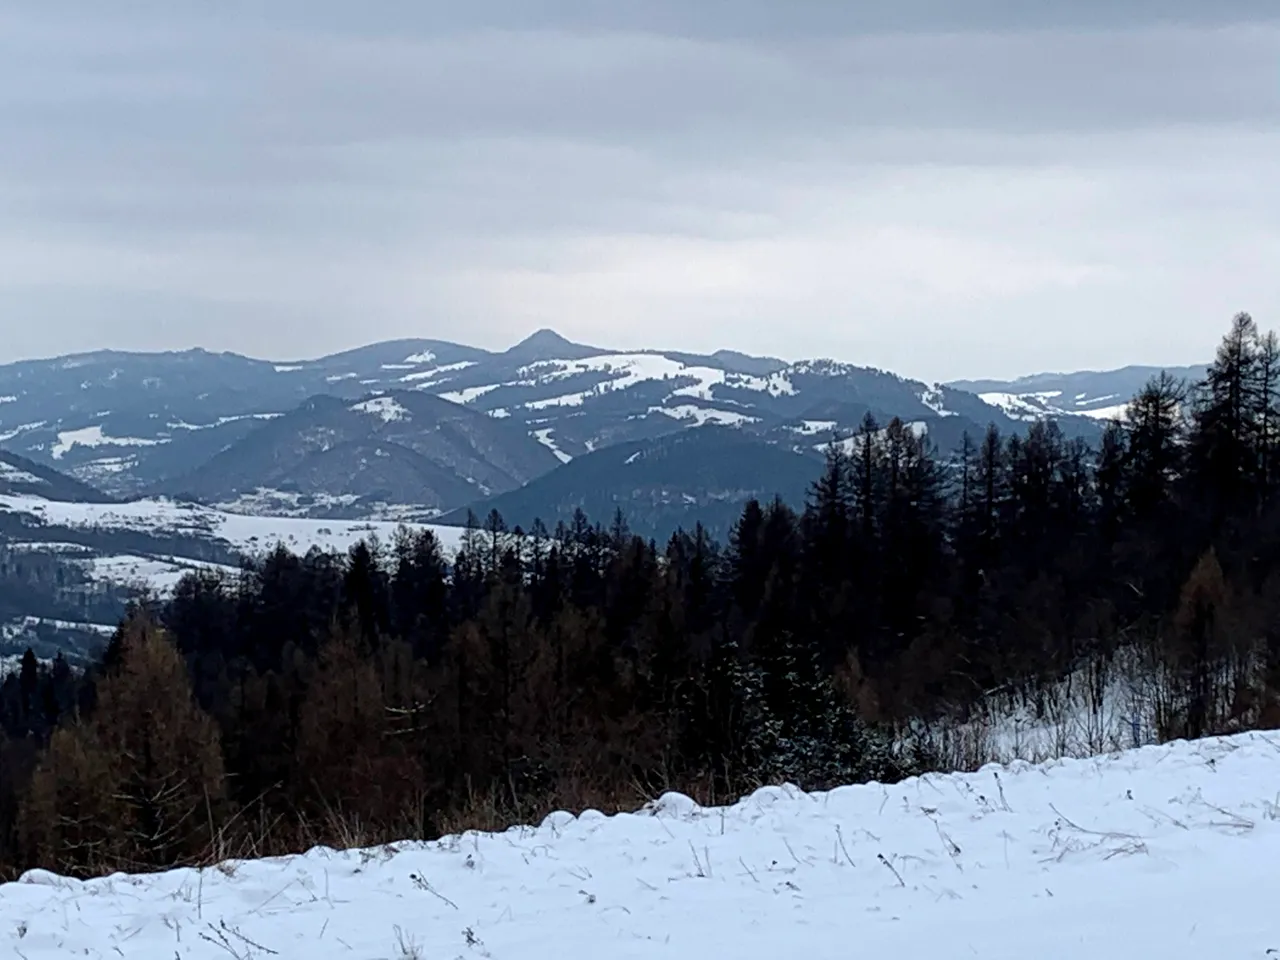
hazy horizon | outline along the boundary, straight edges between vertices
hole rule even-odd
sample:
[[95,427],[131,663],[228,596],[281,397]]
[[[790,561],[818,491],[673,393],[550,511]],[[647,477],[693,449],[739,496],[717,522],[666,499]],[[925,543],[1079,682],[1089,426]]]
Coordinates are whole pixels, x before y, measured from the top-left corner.
[[445,339],[499,351],[544,326],[582,343],[707,353],[720,349],[791,359],[827,356],[928,381],[1007,379],[1047,371],[1205,363],[1235,311],[1249,310],[1264,328],[1280,324],[1280,80],[1280,9],[1272,2],[1047,2],[907,0],[859,5],[738,0],[622,6],[602,0],[481,0],[465,6],[378,0],[357,7],[332,0],[286,0],[212,10],[192,2],[29,5],[0,0],[0,333],[0,362],[104,350],[207,349],[273,359],[316,357],[391,338]]
[[[407,343],[437,341],[489,351],[496,356],[537,334],[547,332],[563,336],[552,328],[539,328],[511,343],[492,348],[483,346],[461,339],[451,340],[446,337],[410,337],[368,341],[321,354],[273,355],[250,354],[234,350],[211,350],[198,344],[192,346],[152,350],[120,351],[116,347],[24,358],[0,364],[49,361],[66,357],[87,356],[107,352],[150,353],[182,353],[202,350],[211,353],[231,353],[249,360],[280,364],[313,362],[362,348],[403,341]],[[565,337],[575,344],[625,354],[645,352],[710,356],[720,351],[743,353],[753,358],[793,362],[828,359],[860,366],[874,366],[859,363],[855,360],[825,354],[786,356],[745,352],[729,346],[705,350],[690,350],[677,345],[653,345],[623,349],[611,343],[582,344]],[[1032,371],[1008,377],[979,375],[954,377],[944,381],[926,382],[995,381],[1013,381],[1038,377],[1085,373],[1104,373],[1129,368],[1176,369],[1207,364],[1210,357],[1188,363],[1154,364],[1138,361],[1105,368],[1049,369]],[[912,379],[923,380],[904,370],[891,370],[890,372]]]

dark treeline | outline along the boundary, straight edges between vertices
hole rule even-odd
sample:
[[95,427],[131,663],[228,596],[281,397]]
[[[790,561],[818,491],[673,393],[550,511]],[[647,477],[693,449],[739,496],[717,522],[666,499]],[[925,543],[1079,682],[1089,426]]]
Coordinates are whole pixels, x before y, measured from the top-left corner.
[[95,666],[83,674],[28,657],[0,688],[0,862],[11,872],[34,864],[78,874],[280,852],[316,843],[363,844],[537,818],[553,808],[627,808],[671,788],[714,802],[783,778],[810,787],[907,775],[945,762],[909,733],[913,723],[961,715],[999,689],[1035,690],[1120,650],[1140,650],[1160,677],[1159,736],[1191,737],[1276,723],[1280,663],[1280,348],[1245,315],[1236,318],[1204,383],[1153,379],[1094,450],[1042,422],[1011,438],[991,430],[945,462],[904,424],[867,422],[851,442],[834,449],[800,513],[780,503],[748,505],[724,546],[695,529],[660,545],[630,535],[624,521],[508,531],[497,514],[471,529],[451,560],[428,531],[357,545],[346,555],[276,551],[233,576],[188,575],[169,602],[132,612]]

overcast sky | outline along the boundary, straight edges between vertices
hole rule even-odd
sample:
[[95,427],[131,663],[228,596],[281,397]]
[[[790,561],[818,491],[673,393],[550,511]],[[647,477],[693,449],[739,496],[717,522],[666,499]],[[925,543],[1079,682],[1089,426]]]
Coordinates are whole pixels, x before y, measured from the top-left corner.
[[230,0],[226,1],[0,0],[0,361],[98,348],[173,349],[201,346],[275,358],[313,356],[377,339],[433,336],[499,349],[546,325],[574,339],[623,348],[737,349],[792,358],[827,355],[933,380],[1206,359],[1235,311],[1249,309],[1264,327],[1280,326],[1280,4],[1273,0],[642,0]]

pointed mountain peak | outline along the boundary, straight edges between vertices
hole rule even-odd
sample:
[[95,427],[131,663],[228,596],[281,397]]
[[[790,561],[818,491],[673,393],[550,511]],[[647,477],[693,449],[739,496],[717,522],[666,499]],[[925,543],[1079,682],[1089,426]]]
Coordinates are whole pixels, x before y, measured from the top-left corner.
[[506,351],[505,356],[526,363],[544,360],[563,359],[580,359],[606,352],[597,348],[575,343],[565,338],[552,329],[542,328]]
[[541,345],[560,345],[571,344],[568,340],[551,328],[541,328],[526,338],[517,346],[529,347]]

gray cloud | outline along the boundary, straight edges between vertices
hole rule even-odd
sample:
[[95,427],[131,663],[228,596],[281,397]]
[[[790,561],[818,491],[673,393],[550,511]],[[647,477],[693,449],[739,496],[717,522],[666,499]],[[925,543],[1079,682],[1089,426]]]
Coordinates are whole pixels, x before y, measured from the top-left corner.
[[445,336],[498,347],[540,325],[615,346],[735,347],[790,356],[829,354],[929,377],[1017,373],[1037,368],[1199,360],[1234,309],[1251,308],[1265,325],[1280,311],[1280,293],[1269,279],[1280,247],[1280,26],[1271,3],[833,3],[702,0],[698,3],[484,2],[466,4],[294,2],[212,5],[65,2],[11,13],[0,3],[0,360],[100,346],[226,348],[273,356],[311,355],[379,336]]

